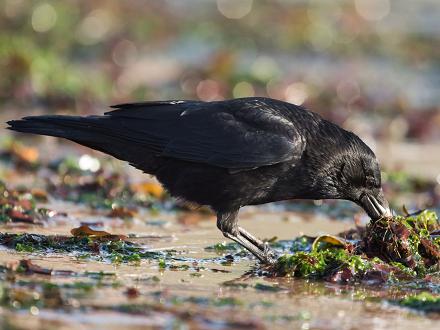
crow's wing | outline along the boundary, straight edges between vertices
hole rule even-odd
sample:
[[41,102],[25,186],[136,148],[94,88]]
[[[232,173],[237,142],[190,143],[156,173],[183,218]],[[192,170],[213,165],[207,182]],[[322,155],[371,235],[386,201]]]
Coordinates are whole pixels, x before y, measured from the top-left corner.
[[286,112],[297,111],[303,114],[304,110],[283,102],[261,98],[251,98],[217,102],[177,101],[148,102],[131,104],[125,104],[114,106],[117,110],[106,113],[106,118],[116,127],[115,134],[121,134],[132,141],[147,146],[162,156],[195,162],[204,163],[220,167],[239,170],[270,165],[290,160],[299,159],[305,147],[304,138],[293,123],[285,117]]

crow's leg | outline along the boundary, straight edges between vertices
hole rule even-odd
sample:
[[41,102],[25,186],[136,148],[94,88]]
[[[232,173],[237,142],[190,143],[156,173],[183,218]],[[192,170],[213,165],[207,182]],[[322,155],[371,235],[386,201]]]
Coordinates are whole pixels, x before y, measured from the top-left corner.
[[241,227],[238,227],[239,233],[254,245],[258,247],[259,249],[265,253],[267,259],[271,259],[273,260],[277,259],[277,255],[274,250],[272,250],[267,242],[264,242],[257,238]]
[[232,234],[227,232],[223,232],[223,235],[228,238],[234,241],[246,249],[250,252],[262,262],[264,263],[268,263],[270,262],[266,257],[265,253],[259,249],[259,248],[252,244],[239,234],[235,235]]
[[[238,209],[237,211],[224,213],[218,213],[217,218],[217,226],[222,232],[224,236],[234,241],[246,249],[259,259],[262,263],[272,263],[274,259],[274,253],[264,243],[257,239],[253,236],[237,225],[238,217],[237,219]],[[246,233],[244,236],[242,232]]]
[[243,228],[239,226],[238,225],[238,230],[240,234],[253,244],[257,246],[258,248],[263,250],[265,246],[265,243],[251,234]]

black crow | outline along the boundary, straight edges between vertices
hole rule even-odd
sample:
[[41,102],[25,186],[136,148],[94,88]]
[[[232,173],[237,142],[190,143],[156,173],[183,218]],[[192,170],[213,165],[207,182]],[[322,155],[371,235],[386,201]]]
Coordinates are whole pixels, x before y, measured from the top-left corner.
[[381,174],[377,159],[369,147],[357,136],[299,106],[268,98],[254,97],[212,102],[190,101],[164,101],[123,104],[112,106],[116,109],[101,116],[62,116],[58,115],[34,116],[8,122],[10,130],[65,138],[129,162],[133,166],[155,176],[173,196],[202,205],[209,205],[217,214],[217,225],[224,235],[241,245],[263,262],[271,262],[275,255],[263,242],[237,225],[238,210],[243,206],[292,199],[343,199],[352,201],[361,206],[373,220],[390,215],[389,207],[381,188]]

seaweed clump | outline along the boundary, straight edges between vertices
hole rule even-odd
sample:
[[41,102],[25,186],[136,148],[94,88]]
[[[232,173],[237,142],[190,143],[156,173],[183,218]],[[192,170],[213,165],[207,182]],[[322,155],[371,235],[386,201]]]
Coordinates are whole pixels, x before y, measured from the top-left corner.
[[292,255],[284,255],[279,258],[275,267],[276,274],[283,276],[287,275],[305,278],[325,278],[330,280],[347,282],[355,277],[365,273],[367,271],[373,269],[372,263],[366,259],[360,256],[351,254],[345,250],[340,248],[327,248],[322,250],[317,250],[309,252],[298,252]]
[[425,210],[411,215],[386,218],[373,222],[367,227],[366,234],[363,240],[363,248],[367,256],[372,257],[377,257],[389,263],[396,262],[415,270],[422,275],[426,273],[430,268],[438,266],[440,262],[440,228],[436,212]]
[[[349,283],[347,282],[383,283],[390,280],[408,280],[418,278],[428,279],[439,275],[440,269],[440,238],[439,231],[440,227],[436,212],[425,210],[411,215],[386,218],[370,223],[366,228],[359,228],[358,230],[342,233],[337,237],[327,235],[316,238],[303,236],[294,241],[290,249],[291,253],[281,256],[270,270],[275,276],[291,276],[303,278],[322,279],[334,282]],[[301,244],[297,245],[299,239]]]
[[0,244],[13,249],[19,252],[38,253],[71,253],[80,258],[89,258],[101,261],[110,261],[115,263],[128,262],[138,262],[144,259],[150,260],[154,260],[166,257],[167,253],[146,250],[145,248],[132,242],[121,239],[114,235],[103,236],[93,235],[86,235],[68,236],[54,235],[22,234],[0,233]]

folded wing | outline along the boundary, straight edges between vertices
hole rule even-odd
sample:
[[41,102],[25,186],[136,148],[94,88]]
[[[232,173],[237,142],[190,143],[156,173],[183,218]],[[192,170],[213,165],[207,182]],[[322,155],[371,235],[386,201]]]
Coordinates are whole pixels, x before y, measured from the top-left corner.
[[161,156],[202,163],[232,169],[244,169],[265,166],[299,158],[304,148],[304,139],[291,122],[284,117],[282,110],[260,99],[250,99],[245,101],[243,99],[224,102],[207,102],[177,101],[130,104],[114,106],[119,109],[105,114],[116,121],[128,131],[129,129],[134,136],[143,137],[143,142],[153,147]]

